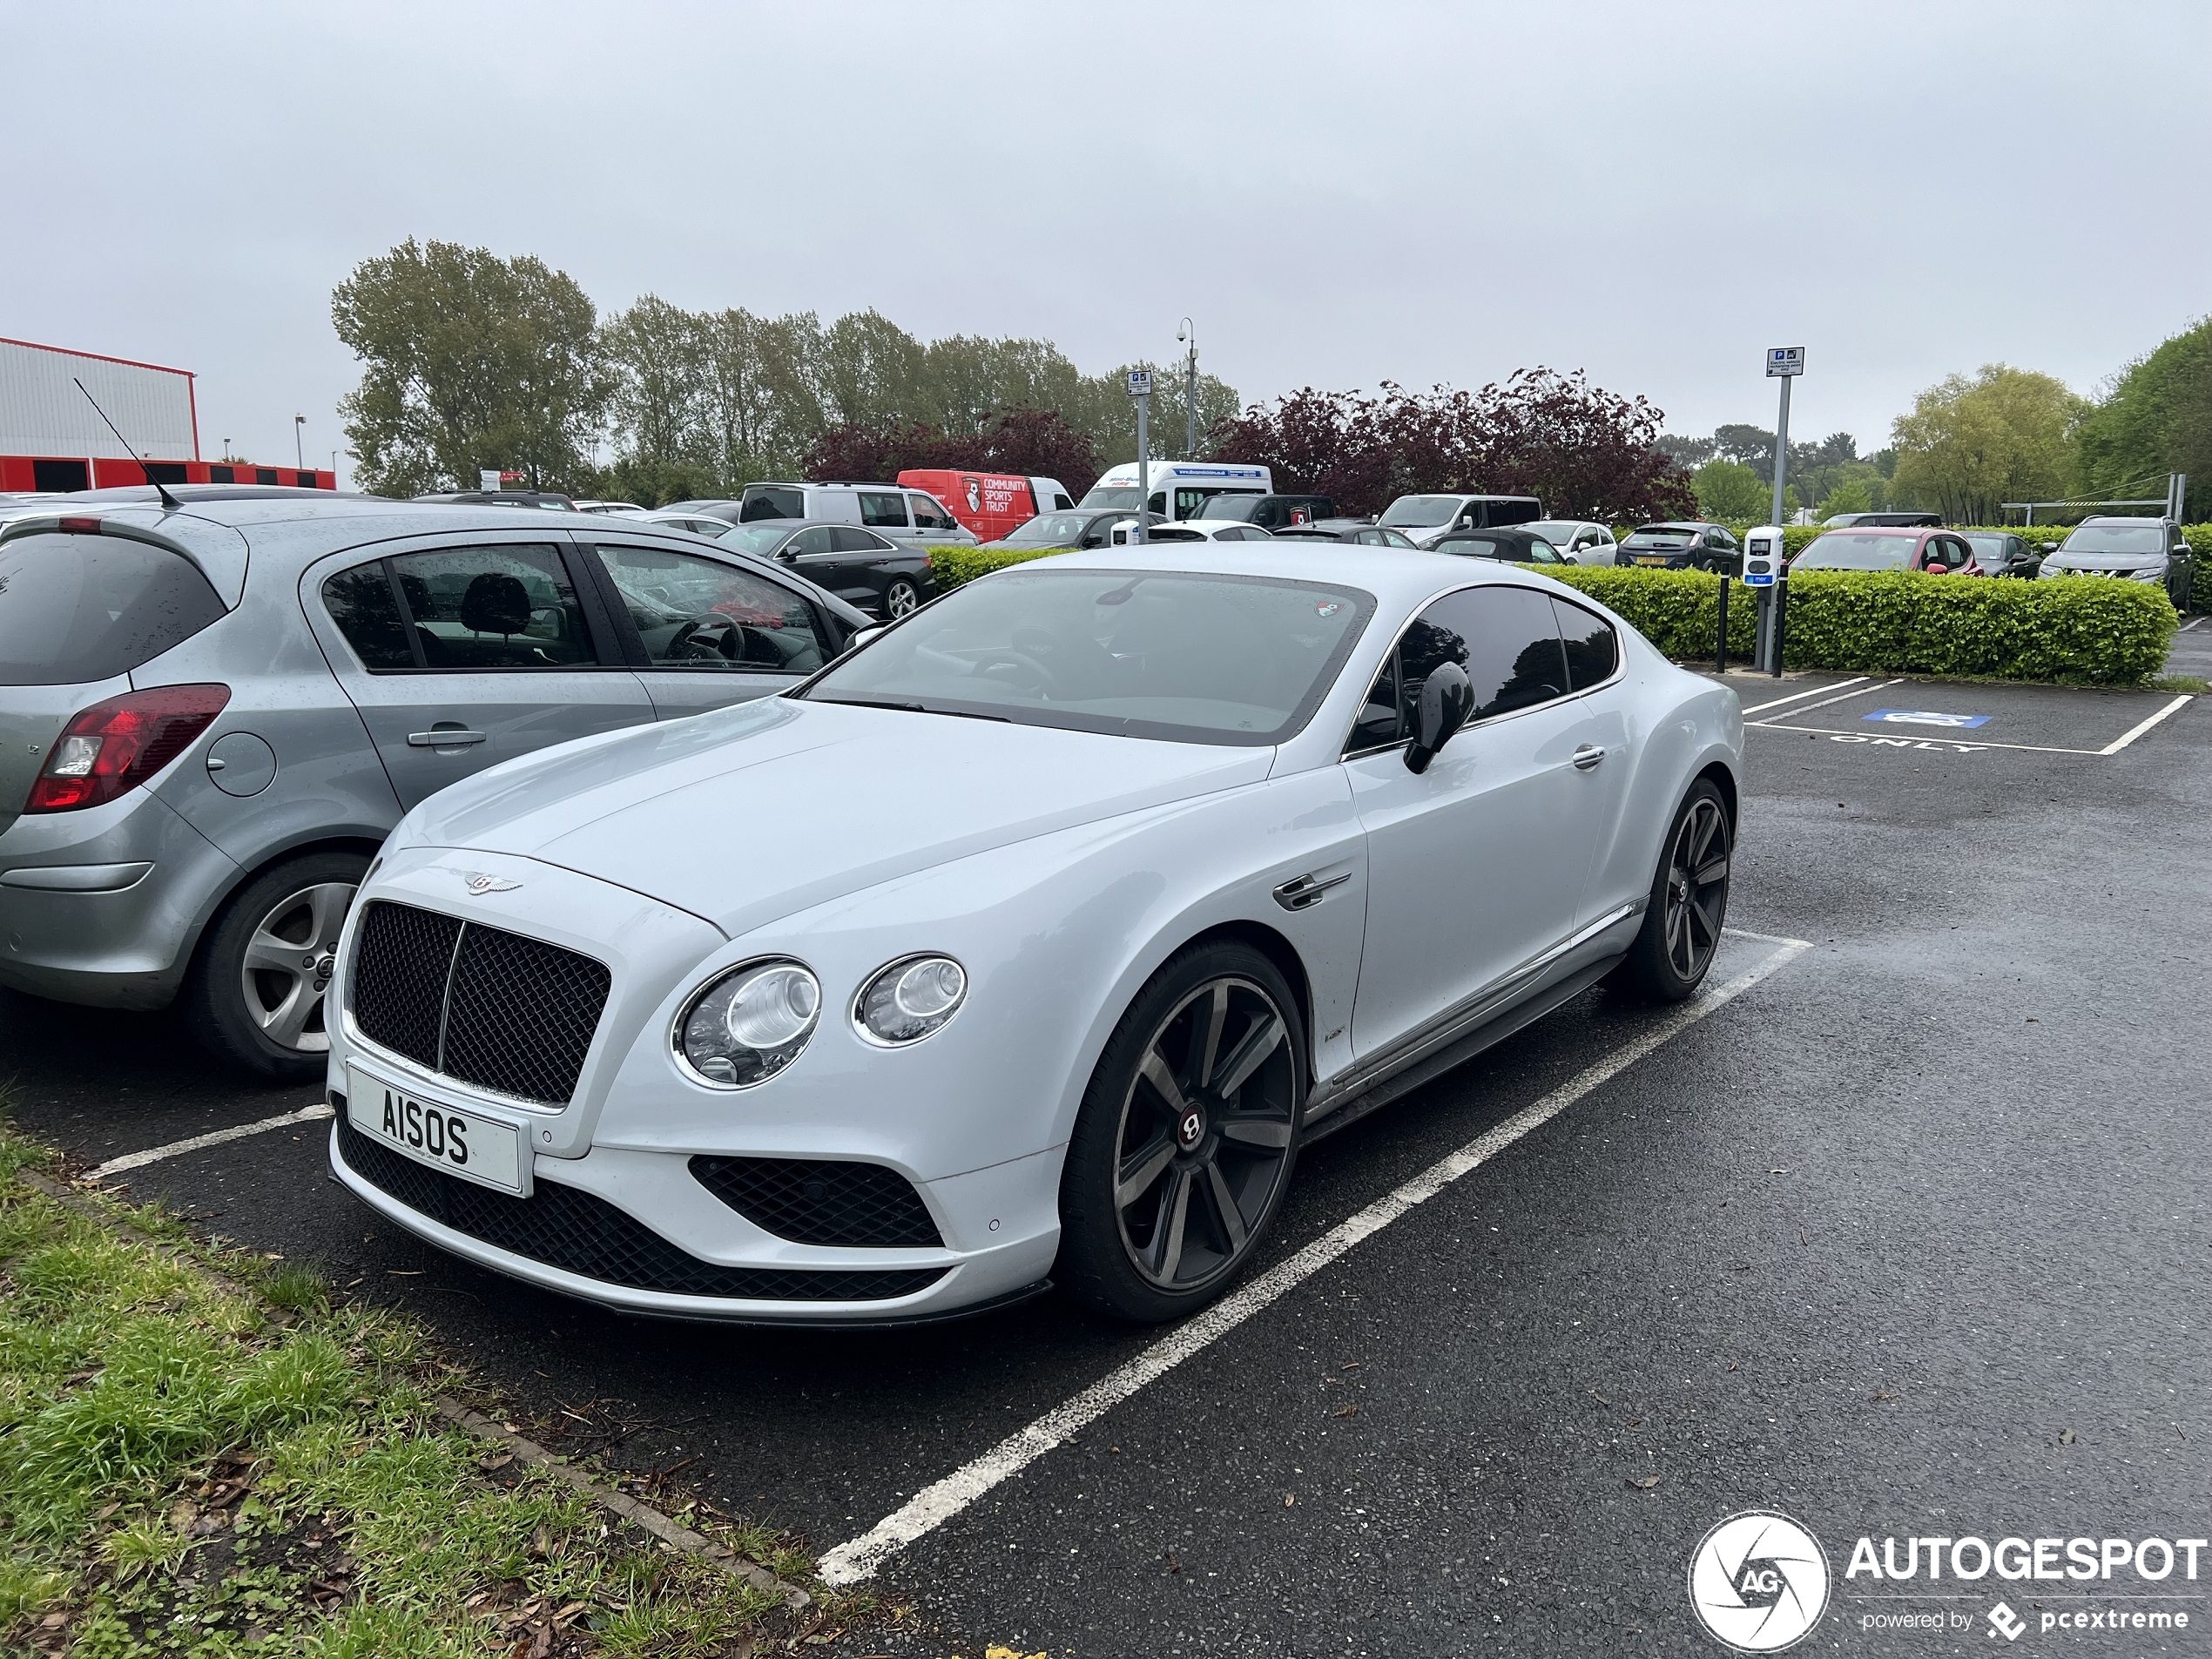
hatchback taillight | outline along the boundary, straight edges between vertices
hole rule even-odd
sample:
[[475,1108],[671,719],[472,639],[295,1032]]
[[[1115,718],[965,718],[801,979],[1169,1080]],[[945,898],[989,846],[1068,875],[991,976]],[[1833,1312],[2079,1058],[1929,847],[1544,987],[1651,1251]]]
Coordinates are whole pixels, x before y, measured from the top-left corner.
[[78,810],[105,804],[152,779],[199,737],[226,705],[231,690],[218,683],[168,686],[126,693],[95,705],[75,715],[55,743],[24,806],[25,814]]

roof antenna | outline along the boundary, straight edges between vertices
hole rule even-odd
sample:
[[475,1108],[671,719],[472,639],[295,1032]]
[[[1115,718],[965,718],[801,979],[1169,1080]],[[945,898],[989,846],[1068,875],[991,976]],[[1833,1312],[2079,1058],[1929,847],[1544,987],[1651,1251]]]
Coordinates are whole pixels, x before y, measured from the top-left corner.
[[73,376],[73,381],[125,449],[141,467],[148,482],[156,490],[165,510],[180,511],[182,505],[153,475],[151,463],[136,452],[105,413],[80,379]]

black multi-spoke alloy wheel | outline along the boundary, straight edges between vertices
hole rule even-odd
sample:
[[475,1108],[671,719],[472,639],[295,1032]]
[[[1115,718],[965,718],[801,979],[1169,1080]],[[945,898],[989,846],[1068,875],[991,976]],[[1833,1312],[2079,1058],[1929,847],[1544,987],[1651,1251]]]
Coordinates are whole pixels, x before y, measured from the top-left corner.
[[320,1078],[327,1069],[329,1046],[325,1003],[341,928],[369,860],[361,854],[334,851],[306,854],[262,873],[237,892],[204,937],[184,989],[183,1002],[192,1033],[209,1051],[270,1078],[300,1081]]
[[1130,1005],[1097,1063],[1072,1136],[1062,1183],[1062,1240],[1055,1278],[1091,1305],[1126,1319],[1153,1323],[1187,1315],[1217,1298],[1244,1270],[1278,1207],[1296,1160],[1306,1085],[1305,1036],[1297,997],[1267,956],[1242,943],[1223,942],[1188,949],[1163,967]]
[[1610,979],[1614,985],[1654,1002],[1676,1002],[1694,995],[1711,964],[1724,921],[1732,863],[1732,823],[1723,796],[1709,779],[1694,783],[1678,810],[1664,843],[1642,925],[1632,948]]

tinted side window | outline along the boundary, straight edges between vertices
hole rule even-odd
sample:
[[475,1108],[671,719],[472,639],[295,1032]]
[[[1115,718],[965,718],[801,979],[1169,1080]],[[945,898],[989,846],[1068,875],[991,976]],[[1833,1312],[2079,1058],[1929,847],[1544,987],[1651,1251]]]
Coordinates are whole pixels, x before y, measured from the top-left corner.
[[832,527],[829,532],[832,550],[837,552],[881,553],[891,550],[884,539],[873,532],[853,527]]
[[811,608],[798,595],[747,570],[710,558],[654,548],[602,545],[595,550],[605,564],[646,649],[654,667],[758,672],[806,672],[819,667],[826,658]]
[[899,494],[860,492],[859,497],[860,521],[865,525],[903,529],[908,527],[905,496]]
[[428,668],[464,671],[556,668],[592,664],[597,659],[578,602],[556,550],[550,546],[510,545],[449,549],[395,556],[391,559]]
[[1394,744],[1401,738],[1398,671],[1399,652],[1394,647],[1380,668],[1357,716],[1345,748],[1347,754]]
[[1400,702],[1410,720],[1427,672],[1444,661],[1456,661],[1466,670],[1475,694],[1474,720],[1507,713],[1564,695],[1568,688],[1567,668],[1558,626],[1548,596],[1517,587],[1496,586],[1464,590],[1435,601],[1411,626],[1401,646],[1403,686]]
[[1613,628],[1602,618],[1574,604],[1554,598],[1552,602],[1566,656],[1569,691],[1580,691],[1603,681],[1614,672],[1619,659],[1619,642]]
[[744,523],[778,518],[800,518],[806,516],[802,492],[796,489],[761,489],[746,490],[738,520]]
[[68,685],[106,679],[135,669],[223,617],[225,607],[200,570],[180,554],[118,536],[56,534],[30,535],[0,546],[0,685]]
[[833,550],[833,526],[810,526],[792,537],[782,551],[794,557],[827,554]]
[[375,671],[419,667],[412,646],[409,629],[399,609],[383,561],[379,560],[335,574],[322,583],[322,599],[327,610],[365,668]]
[[956,528],[956,523],[934,499],[921,494],[914,494],[907,496],[911,504],[914,526],[919,529],[950,531]]

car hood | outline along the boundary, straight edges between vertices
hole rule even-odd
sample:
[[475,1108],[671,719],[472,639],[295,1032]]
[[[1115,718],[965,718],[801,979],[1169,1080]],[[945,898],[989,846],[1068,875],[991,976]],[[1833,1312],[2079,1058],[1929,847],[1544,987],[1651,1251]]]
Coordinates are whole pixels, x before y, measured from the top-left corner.
[[908,873],[1041,834],[1264,780],[1276,751],[1125,738],[993,721],[770,698],[691,718],[630,730],[539,752],[443,790],[409,815],[404,842],[522,855],[609,881],[705,917],[734,937],[784,914]]

